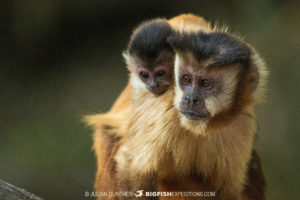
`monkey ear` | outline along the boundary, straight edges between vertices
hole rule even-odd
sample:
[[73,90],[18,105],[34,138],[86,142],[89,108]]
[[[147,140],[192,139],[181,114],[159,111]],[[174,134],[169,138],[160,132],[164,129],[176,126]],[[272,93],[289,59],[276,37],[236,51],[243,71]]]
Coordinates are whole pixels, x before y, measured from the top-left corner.
[[249,66],[249,72],[247,78],[249,92],[254,93],[255,101],[259,102],[263,101],[265,94],[264,96],[265,90],[265,86],[269,73],[266,69],[265,63],[253,47],[250,46],[251,53],[250,57]]

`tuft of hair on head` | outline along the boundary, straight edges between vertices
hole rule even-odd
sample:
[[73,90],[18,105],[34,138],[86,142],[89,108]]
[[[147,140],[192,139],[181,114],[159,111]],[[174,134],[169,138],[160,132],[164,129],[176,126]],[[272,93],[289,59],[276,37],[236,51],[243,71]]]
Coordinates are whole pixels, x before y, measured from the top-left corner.
[[161,51],[165,50],[172,51],[171,47],[166,40],[168,36],[172,34],[172,29],[167,20],[158,18],[153,20],[147,21],[138,26],[134,31],[129,42],[127,50],[127,54],[128,54],[144,62],[154,62],[157,57]]
[[237,63],[248,72],[246,77],[249,84],[246,88],[253,95],[255,102],[262,102],[264,97],[266,81],[269,73],[266,69],[265,63],[254,48],[243,40],[240,36],[238,36],[224,32],[217,32],[205,33],[200,31],[198,32],[174,32],[167,40],[173,48],[177,54],[192,54],[195,59],[199,62],[204,62],[208,60],[210,65],[219,66],[228,66]]
[[249,59],[250,51],[248,47],[242,42],[235,37],[223,32],[214,32],[210,33],[198,32],[186,32],[178,33],[178,32],[171,35],[168,39],[168,41],[173,48],[174,48],[176,52],[191,52],[196,59],[200,62],[211,59],[213,60],[215,65],[227,65],[232,64],[236,62],[245,62]]

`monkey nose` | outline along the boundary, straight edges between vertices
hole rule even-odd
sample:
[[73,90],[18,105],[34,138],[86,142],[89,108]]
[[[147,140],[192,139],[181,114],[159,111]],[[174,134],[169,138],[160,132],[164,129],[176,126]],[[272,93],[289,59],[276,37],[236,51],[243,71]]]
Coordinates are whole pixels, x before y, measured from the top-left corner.
[[150,88],[152,89],[159,88],[159,84],[154,82],[150,84]]
[[185,102],[188,103],[196,104],[199,100],[198,97],[194,96],[186,96],[184,99]]
[[196,97],[192,97],[192,101],[193,103],[197,103],[198,102],[198,98]]

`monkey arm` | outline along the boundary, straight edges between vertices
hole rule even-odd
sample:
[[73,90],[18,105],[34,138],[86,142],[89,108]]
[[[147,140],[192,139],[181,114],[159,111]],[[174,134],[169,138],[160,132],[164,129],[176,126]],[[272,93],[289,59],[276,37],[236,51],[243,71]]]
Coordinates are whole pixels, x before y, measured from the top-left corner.
[[[115,175],[115,166],[116,164],[113,158],[117,149],[118,149],[118,143],[120,138],[111,134],[108,134],[109,128],[105,127],[97,128],[94,134],[94,142],[93,146],[97,159],[97,170],[95,184],[95,188],[96,192],[111,192],[118,191],[117,189],[117,185]],[[102,199],[104,197],[98,197],[98,199]],[[112,197],[108,199],[115,199]],[[106,197],[103,199],[107,199]]]
[[265,200],[266,198],[266,182],[261,164],[261,160],[259,156],[255,150],[253,150],[252,153],[251,159],[248,166],[248,174],[247,172],[248,179],[245,185],[241,199],[242,200]]

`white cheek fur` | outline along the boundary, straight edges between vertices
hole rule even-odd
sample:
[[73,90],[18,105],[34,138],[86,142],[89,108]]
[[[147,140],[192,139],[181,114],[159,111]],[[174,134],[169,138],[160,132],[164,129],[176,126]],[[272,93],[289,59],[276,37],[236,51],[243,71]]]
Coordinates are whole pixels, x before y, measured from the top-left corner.
[[176,87],[177,85],[178,87],[179,79],[179,57],[177,53],[175,56],[174,68],[175,76]]
[[175,89],[175,95],[174,104],[177,109],[179,109],[181,100],[183,96],[183,92],[180,87],[179,84],[179,57],[177,53],[175,56],[174,69],[175,76],[174,74],[175,80],[175,84],[176,82]]
[[142,88],[146,88],[145,85],[140,79],[136,73],[132,73],[132,78],[131,76],[132,82],[132,84],[134,88],[138,89]]
[[234,68],[231,68],[233,69],[223,72],[224,79],[223,86],[223,91],[215,96],[209,97],[205,99],[205,105],[209,112],[210,112],[211,116],[214,116],[222,110],[226,109],[232,104],[234,92],[236,90],[237,84],[237,79],[238,69]]

